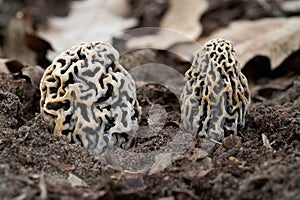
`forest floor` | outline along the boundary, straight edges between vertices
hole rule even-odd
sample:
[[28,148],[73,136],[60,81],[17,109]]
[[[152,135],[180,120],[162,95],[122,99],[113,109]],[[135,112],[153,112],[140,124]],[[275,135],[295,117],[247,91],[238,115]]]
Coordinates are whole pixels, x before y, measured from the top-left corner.
[[[163,200],[182,199],[300,199],[300,77],[299,73],[294,66],[292,73],[284,73],[271,77],[260,77],[253,80],[249,77],[252,94],[252,104],[246,119],[246,126],[239,131],[238,135],[225,138],[221,144],[210,142],[202,138],[195,137],[191,138],[179,137],[186,146],[177,153],[161,153],[161,164],[154,163],[148,172],[140,172],[132,173],[128,170],[118,170],[113,167],[104,164],[98,156],[77,144],[70,144],[65,137],[56,138],[52,136],[48,124],[39,113],[39,91],[32,88],[27,82],[12,75],[4,74],[0,76],[0,138],[0,198],[20,200],[25,199],[159,199]],[[138,101],[145,112],[154,104],[159,104],[168,112],[164,127],[160,130],[158,135],[147,139],[140,139],[129,151],[137,153],[145,153],[162,149],[180,133],[189,137],[180,125],[180,113],[179,104],[175,96],[167,88],[157,85],[149,84],[139,88],[137,92]],[[165,53],[159,51],[158,63],[166,63],[169,58]],[[186,63],[177,64],[177,68],[186,69]],[[142,123],[147,123],[147,115],[142,115]],[[176,58],[171,57],[170,65],[176,62]],[[300,67],[298,58],[298,69]]]

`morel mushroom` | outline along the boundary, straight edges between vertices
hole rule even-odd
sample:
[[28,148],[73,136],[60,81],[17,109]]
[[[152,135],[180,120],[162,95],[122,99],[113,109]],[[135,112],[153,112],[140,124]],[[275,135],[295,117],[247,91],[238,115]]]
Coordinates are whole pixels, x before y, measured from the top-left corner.
[[53,128],[55,136],[66,135],[69,140],[80,144],[85,147],[98,153],[102,153],[106,148],[116,145],[125,148],[129,147],[133,137],[138,128],[138,124],[141,114],[141,109],[136,98],[136,88],[134,80],[131,76],[118,62],[119,54],[112,46],[98,42],[94,42],[89,44],[85,43],[71,48],[55,58],[53,62],[46,70],[40,83],[41,98],[40,102],[41,112],[51,123]]
[[233,49],[231,42],[220,38],[214,39],[206,43],[197,53],[194,59],[191,67],[185,74],[186,83],[181,96],[181,115],[183,126],[187,130],[215,141],[221,141],[223,137],[232,134],[237,134],[238,129],[245,126],[245,116],[249,109],[250,105],[250,93],[246,77],[241,72],[235,51]]

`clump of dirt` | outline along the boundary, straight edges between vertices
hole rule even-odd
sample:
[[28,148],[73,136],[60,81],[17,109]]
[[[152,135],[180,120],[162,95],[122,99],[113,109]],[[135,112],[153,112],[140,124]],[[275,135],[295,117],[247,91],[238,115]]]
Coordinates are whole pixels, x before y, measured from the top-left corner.
[[21,108],[22,106],[18,96],[8,92],[4,92],[6,93],[0,93],[0,129],[9,128],[13,128],[17,126],[18,124],[18,120],[16,119],[19,115],[21,112]]

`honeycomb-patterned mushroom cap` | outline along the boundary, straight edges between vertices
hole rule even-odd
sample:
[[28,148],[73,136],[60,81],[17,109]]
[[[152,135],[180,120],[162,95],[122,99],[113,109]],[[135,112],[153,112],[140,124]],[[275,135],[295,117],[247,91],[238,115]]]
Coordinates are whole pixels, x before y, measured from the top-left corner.
[[221,141],[223,137],[232,134],[237,134],[239,127],[244,127],[245,121],[245,116],[249,109],[250,105],[250,93],[246,77],[241,72],[236,54],[231,43],[224,39],[218,38],[207,42],[197,53],[194,59],[191,67],[185,74],[186,83],[181,96],[181,115],[183,126],[187,130],[217,141]]
[[125,148],[129,148],[133,136],[138,128],[138,124],[141,114],[141,109],[136,98],[136,88],[134,80],[131,76],[119,63],[119,53],[110,45],[98,42],[89,43],[85,43],[71,48],[55,58],[53,62],[46,70],[40,83],[41,98],[40,102],[41,112],[49,121],[53,128],[54,136],[66,135],[70,141],[78,143],[85,147],[98,153],[102,153],[107,147],[116,145]]

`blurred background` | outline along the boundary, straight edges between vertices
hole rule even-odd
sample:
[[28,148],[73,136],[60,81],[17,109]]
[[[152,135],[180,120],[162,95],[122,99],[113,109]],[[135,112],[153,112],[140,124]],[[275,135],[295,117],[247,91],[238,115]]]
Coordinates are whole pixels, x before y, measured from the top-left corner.
[[296,0],[196,0],[144,0],[140,1],[128,0],[86,0],[76,1],[68,0],[64,1],[54,0],[0,0],[0,58],[14,59],[13,65],[1,59],[2,66],[0,72],[15,72],[21,69],[21,65],[38,65],[45,69],[49,65],[55,56],[73,45],[97,40],[110,43],[123,54],[132,54],[124,56],[127,63],[123,63],[127,68],[146,62],[157,62],[172,65],[182,73],[186,71],[188,63],[192,61],[195,51],[209,39],[217,37],[222,37],[232,41],[239,57],[242,70],[250,80],[257,80],[263,77],[273,78],[279,76],[299,73],[300,53],[300,1]]
[[[25,91],[24,99],[38,99],[38,91],[35,96],[26,95],[26,91],[37,91],[44,69],[48,67],[56,56],[72,46],[84,42],[99,41],[112,44],[120,53],[120,63],[129,70],[144,64],[151,63],[166,65],[176,70],[183,75],[190,66],[196,51],[206,42],[213,38],[221,37],[231,41],[237,53],[242,71],[248,79],[253,97],[253,102],[259,102],[271,99],[273,94],[288,87],[299,77],[300,71],[300,0],[294,0],[163,0],[143,0],[139,1],[129,0],[68,0],[64,1],[54,0],[0,0],[0,67],[1,81],[5,83],[11,80],[23,80],[29,87]],[[146,78],[147,73],[144,69],[138,77]],[[181,91],[182,87],[178,85],[177,91]],[[20,84],[10,88],[19,88]],[[3,89],[9,86],[2,84]],[[274,84],[271,80],[277,80]],[[172,79],[177,77],[168,77]]]

